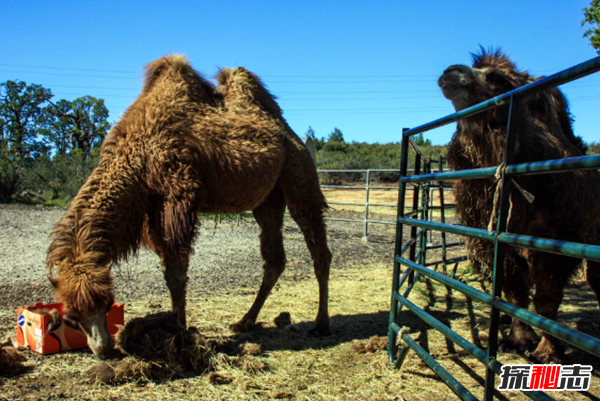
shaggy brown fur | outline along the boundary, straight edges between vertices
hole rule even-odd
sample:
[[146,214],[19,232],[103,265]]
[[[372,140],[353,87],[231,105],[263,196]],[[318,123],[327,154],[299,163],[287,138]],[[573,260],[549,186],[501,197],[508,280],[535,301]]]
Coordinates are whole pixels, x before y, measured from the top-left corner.
[[[510,198],[512,208],[508,225],[508,232],[546,238],[600,245],[600,174],[595,171],[524,176],[515,179],[519,186],[536,197],[531,204],[515,187]],[[566,99],[558,89],[551,89],[521,100],[517,129],[517,139],[514,164],[586,155],[586,147],[580,138],[574,135]],[[535,285],[534,305],[536,312],[554,320],[563,296],[563,290],[581,260],[562,256],[508,247],[505,261],[504,291],[506,299],[526,309],[530,303],[529,290]],[[528,73],[519,71],[510,59],[499,51],[489,52],[482,50],[481,54],[473,56],[473,68],[457,65],[449,67],[440,78],[439,85],[458,111],[537,80]],[[508,106],[502,106],[460,121],[449,148],[448,162],[452,169],[458,170],[497,166],[503,163],[508,115]],[[493,179],[457,181],[454,191],[457,202],[457,210],[462,224],[478,228],[487,228],[492,213],[496,183]],[[470,238],[468,246],[471,262],[490,270],[493,265],[493,243]],[[513,318],[513,326],[506,345],[522,350],[529,349],[533,344],[529,327]],[[553,358],[558,359],[562,352],[561,343],[545,333],[544,338],[532,355],[533,359],[545,362]],[[588,281],[596,295],[600,295],[600,263],[587,261]]]
[[110,265],[134,252],[143,244],[155,251],[161,260],[173,307],[181,323],[185,323],[185,288],[189,261],[198,213],[238,213],[251,209],[261,228],[261,252],[265,262],[263,283],[252,308],[232,329],[239,331],[253,325],[264,302],[286,265],[281,229],[286,205],[302,231],[314,261],[320,292],[316,331],[327,334],[329,327],[327,307],[329,270],[331,255],[327,246],[323,212],[327,207],[311,157],[301,141],[288,126],[278,105],[257,76],[244,69],[222,69],[217,77],[218,87],[214,87],[195,72],[184,57],[175,55],[161,58],[147,65],[143,91],[112,129],[103,144],[100,163],[77,195],[68,211],[55,227],[47,258],[48,266],[58,274],[54,280],[57,297],[64,302],[70,316],[79,320],[102,308],[108,309],[114,299]]

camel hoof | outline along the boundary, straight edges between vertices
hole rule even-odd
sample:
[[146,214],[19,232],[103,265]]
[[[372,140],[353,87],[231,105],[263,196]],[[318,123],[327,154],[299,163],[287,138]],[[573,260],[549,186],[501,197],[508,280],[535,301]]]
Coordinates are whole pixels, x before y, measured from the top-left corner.
[[241,321],[230,325],[229,327],[232,332],[237,334],[238,333],[245,333],[259,330],[262,328],[262,324],[257,324],[252,320],[247,320],[245,321]]
[[329,327],[313,327],[315,328],[308,330],[308,335],[314,337],[325,337],[330,336],[332,335],[331,331]]
[[564,361],[564,356],[557,353],[541,352],[536,351],[528,356],[528,361],[532,364],[548,364],[552,363],[559,364],[564,364],[565,360]]
[[500,340],[498,347],[499,352],[503,353],[524,354],[533,350],[534,346],[532,339],[524,339],[520,341],[508,338],[510,339]]
[[528,356],[528,360],[532,362],[532,363],[545,364],[553,363],[562,364],[566,358],[565,353],[565,348],[563,344],[559,343],[552,343],[544,337],[536,349]]

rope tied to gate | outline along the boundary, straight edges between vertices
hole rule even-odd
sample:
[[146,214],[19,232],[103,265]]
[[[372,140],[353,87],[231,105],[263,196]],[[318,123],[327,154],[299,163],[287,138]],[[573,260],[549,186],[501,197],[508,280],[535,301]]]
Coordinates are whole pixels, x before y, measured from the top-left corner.
[[494,231],[494,226],[496,225],[500,195],[500,191],[502,186],[502,174],[504,167],[504,161],[498,167],[496,172],[494,176],[496,180],[496,189],[495,189],[493,206],[488,227],[488,232],[491,233]]
[[398,346],[402,346],[404,345],[404,341],[402,339],[403,334],[410,334],[411,332],[411,331],[410,327],[404,326],[403,326],[399,332],[397,338],[396,345]]
[[[494,227],[497,222],[498,209],[500,196],[500,191],[502,187],[502,177],[503,173],[506,173],[506,167],[503,162],[499,165],[497,170],[494,176],[496,180],[496,188],[495,192],[494,197],[493,207],[488,226],[488,231],[490,234],[494,231]],[[535,196],[521,187],[514,178],[511,178],[511,181],[517,189],[524,197],[529,203],[533,203]],[[512,197],[509,199],[510,205],[509,213],[507,221],[507,227],[509,221],[512,216],[513,206]]]

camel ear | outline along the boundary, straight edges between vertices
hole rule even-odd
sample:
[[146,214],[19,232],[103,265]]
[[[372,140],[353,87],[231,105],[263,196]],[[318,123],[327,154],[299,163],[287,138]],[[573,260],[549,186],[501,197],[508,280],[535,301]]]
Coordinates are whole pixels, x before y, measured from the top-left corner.
[[48,278],[52,285],[54,289],[57,289],[58,287],[59,282],[58,278],[53,278],[55,277],[48,276]]

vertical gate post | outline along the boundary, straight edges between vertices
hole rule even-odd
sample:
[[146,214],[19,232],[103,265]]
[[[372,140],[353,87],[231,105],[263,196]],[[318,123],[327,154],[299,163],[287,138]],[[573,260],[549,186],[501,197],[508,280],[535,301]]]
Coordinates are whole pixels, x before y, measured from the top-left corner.
[[[511,180],[506,177],[505,172],[505,168],[502,168],[501,175],[501,191],[499,201],[497,221],[495,237],[495,252],[493,272],[493,281],[492,296],[494,301],[501,298],[504,273],[504,261],[506,244],[499,242],[499,233],[507,231],[508,217],[510,202],[510,195],[512,187]],[[492,401],[494,397],[495,385],[495,373],[490,366],[491,362],[496,359],[497,355],[500,311],[492,303],[487,355],[487,359],[488,365],[486,369],[485,394],[484,401]],[[504,167],[512,164],[516,140],[519,102],[511,95],[509,106],[509,119],[507,127],[504,163]]]
[[[392,324],[396,323],[398,310],[398,301],[393,295],[399,291],[399,285],[401,264],[394,257],[394,267],[392,283],[391,305],[389,322],[388,337],[388,352],[390,364],[394,364],[393,356],[396,348],[397,334],[392,328]],[[402,227],[397,228],[400,224],[397,219],[404,216],[406,187],[406,183],[399,179],[398,203],[396,224],[397,226],[395,242],[395,255],[401,254],[402,244]],[[400,177],[406,177],[408,165],[408,138],[403,136],[401,147],[401,156]],[[404,128],[402,134],[410,129]]]
[[[438,183],[439,185],[440,221],[443,225],[446,222],[445,217],[445,205],[444,190],[443,181],[439,181]],[[441,233],[442,247],[442,254],[443,270],[444,274],[447,274],[447,265],[446,261],[447,257],[446,244],[446,233],[442,231]],[[439,173],[443,173],[443,158],[441,155],[439,158]]]
[[368,223],[369,203],[370,181],[370,175],[371,171],[369,168],[366,173],[366,186],[365,207],[364,222],[363,241],[365,244],[368,240]]
[[[411,238],[417,238],[410,248],[409,253],[409,258],[412,262],[416,260],[417,252],[417,245],[420,246],[422,237],[424,230],[418,230],[416,226],[411,226]],[[418,217],[417,212],[419,208],[419,197],[421,188],[421,184],[418,184],[418,186],[413,188],[413,198],[412,211],[416,217]],[[421,155],[418,153],[416,153],[415,158],[415,164],[414,171],[413,175],[421,175]],[[408,277],[408,282],[409,286],[413,284],[414,280],[415,272],[411,271]],[[411,141],[410,137],[406,140]]]

